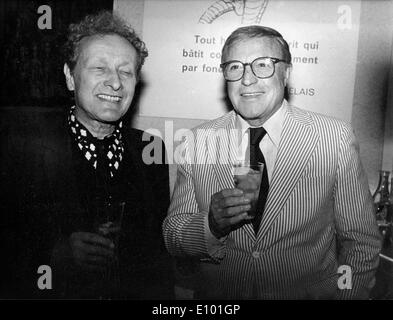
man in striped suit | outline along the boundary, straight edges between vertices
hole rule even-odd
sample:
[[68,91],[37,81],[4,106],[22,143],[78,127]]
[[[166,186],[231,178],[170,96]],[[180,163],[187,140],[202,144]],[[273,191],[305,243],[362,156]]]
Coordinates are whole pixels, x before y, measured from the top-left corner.
[[[179,164],[176,183],[168,215],[163,225],[164,238],[169,252],[176,257],[195,258],[199,264],[199,286],[195,289],[197,298],[264,299],[316,299],[367,298],[374,283],[381,242],[373,211],[373,207],[366,176],[359,159],[358,146],[349,123],[290,106],[284,98],[284,92],[291,70],[291,55],[287,43],[278,31],[260,26],[249,26],[237,29],[227,39],[222,51],[222,68],[228,91],[234,110],[219,118],[197,127],[185,139],[183,145],[183,157]],[[250,203],[241,191],[233,186],[232,163],[250,153],[253,141],[252,134],[257,131],[263,131],[257,143],[257,151],[265,165],[256,217],[252,219],[248,214]]]

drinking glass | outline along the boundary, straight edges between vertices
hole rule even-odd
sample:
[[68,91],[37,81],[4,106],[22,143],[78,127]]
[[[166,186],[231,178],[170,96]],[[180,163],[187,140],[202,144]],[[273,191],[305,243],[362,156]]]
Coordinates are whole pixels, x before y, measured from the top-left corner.
[[119,237],[120,239],[122,221],[125,208],[125,202],[120,202],[113,201],[109,202],[102,202],[97,205],[96,217],[94,223],[94,230],[96,233],[113,241],[115,254],[113,260],[106,270],[102,274],[102,292],[105,293],[101,296],[102,300],[107,298],[104,294],[110,294],[110,292],[116,292],[117,288],[120,288],[119,259]]
[[243,161],[236,161],[233,166],[233,175],[234,179],[235,187],[242,190],[246,198],[251,200],[251,208],[248,212],[248,216],[254,217],[256,213],[256,205],[258,200],[264,165],[263,163],[259,163],[255,165],[251,165],[250,163]]
[[94,229],[99,234],[110,239],[114,242],[115,246],[117,246],[118,241],[121,230],[121,226],[125,207],[125,202],[104,202],[97,208],[97,212]]

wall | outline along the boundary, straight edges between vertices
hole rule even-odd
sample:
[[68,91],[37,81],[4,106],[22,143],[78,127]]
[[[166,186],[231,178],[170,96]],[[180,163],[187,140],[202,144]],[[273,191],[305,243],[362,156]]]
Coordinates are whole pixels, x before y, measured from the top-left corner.
[[[393,150],[392,139],[392,126],[393,122],[391,102],[387,104],[388,88],[393,84],[390,77],[393,29],[393,3],[389,1],[362,1],[357,64],[352,119],[352,124],[360,145],[360,153],[365,169],[368,175],[371,192],[376,189],[378,181],[378,171],[382,169],[392,171]],[[387,139],[383,139],[386,131]]]
[[[392,171],[393,149],[393,131],[391,127],[393,120],[392,99],[388,97],[392,82],[388,80],[391,67],[393,20],[393,6],[391,1],[360,1],[360,7],[359,30],[357,48],[357,60],[352,62],[356,66],[355,80],[346,83],[346,91],[353,92],[352,105],[345,106],[341,113],[349,113],[349,120],[352,124],[360,146],[360,155],[369,179],[370,190],[374,190],[378,181],[378,171],[382,168]],[[140,116],[137,111],[133,125],[141,129],[156,128],[164,133],[166,121],[174,121],[174,131],[178,128],[190,128],[204,121],[203,119],[178,118],[166,117]],[[136,1],[114,0],[114,10],[118,12],[131,23],[143,38],[143,24],[144,0]],[[334,89],[330,92],[333,79],[326,80],[326,95],[335,95]],[[162,110],[167,107],[164,100],[161,104],[152,107],[157,108],[158,114],[162,114]],[[172,189],[175,177],[175,166],[171,166],[171,187]],[[339,3],[350,6],[357,1],[342,1]],[[342,58],[346,56],[346,49],[344,45],[341,49]],[[329,115],[331,111],[328,105],[323,112]],[[338,117],[343,117],[338,110],[334,115]],[[339,79],[341,72],[337,72],[335,79]],[[285,5],[286,1],[280,1],[280,5]],[[187,107],[187,101],[184,101],[184,106]],[[340,76],[345,74],[344,68]]]
[[[383,162],[382,166],[383,170],[393,171],[393,62],[393,47],[392,45],[391,55],[391,59],[389,76],[388,81],[388,88],[386,108],[385,127],[384,143]],[[391,20],[389,24],[391,31],[393,28],[393,23]]]

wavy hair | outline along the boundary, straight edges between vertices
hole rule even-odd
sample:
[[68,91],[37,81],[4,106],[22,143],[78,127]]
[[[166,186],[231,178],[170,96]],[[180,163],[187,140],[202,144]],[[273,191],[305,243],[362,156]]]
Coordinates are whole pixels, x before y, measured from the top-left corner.
[[282,52],[284,60],[289,64],[291,63],[291,54],[289,49],[289,45],[279,32],[274,29],[268,27],[257,25],[250,25],[252,26],[241,27],[232,32],[226,40],[222,49],[221,61],[223,64],[225,59],[231,46],[235,43],[244,39],[261,38],[266,37],[275,39],[280,45]]
[[148,54],[145,44],[138,36],[132,27],[129,26],[125,21],[115,14],[108,10],[104,10],[96,14],[88,15],[79,22],[74,24],[69,25],[67,39],[64,45],[63,49],[65,57],[65,61],[68,65],[71,71],[73,71],[77,62],[80,52],[80,45],[83,38],[94,36],[117,35],[127,40],[135,49],[137,53],[137,60],[136,73],[138,80],[141,69]]

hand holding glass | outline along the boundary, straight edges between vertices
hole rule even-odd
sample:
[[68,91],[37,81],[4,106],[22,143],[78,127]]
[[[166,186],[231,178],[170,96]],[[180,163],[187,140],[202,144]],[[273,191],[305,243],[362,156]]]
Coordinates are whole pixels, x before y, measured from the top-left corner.
[[263,163],[259,163],[256,165],[252,165],[246,162],[236,162],[233,167],[233,172],[235,187],[242,190],[244,192],[244,196],[251,201],[251,208],[247,215],[254,217],[256,213],[256,206],[258,199],[264,165]]
[[97,207],[97,212],[96,218],[94,224],[94,229],[96,233],[102,236],[112,240],[114,245],[114,258],[111,263],[103,273],[101,278],[105,280],[103,285],[106,290],[109,280],[110,286],[115,288],[120,286],[119,266],[119,240],[121,231],[121,227],[125,206],[125,202],[116,202],[107,202],[101,203]]
[[113,203],[107,203],[103,204],[98,213],[96,218],[95,225],[95,231],[100,235],[109,238],[113,240],[115,245],[117,245],[118,240],[121,229],[121,225],[125,206],[125,202],[115,202]]

